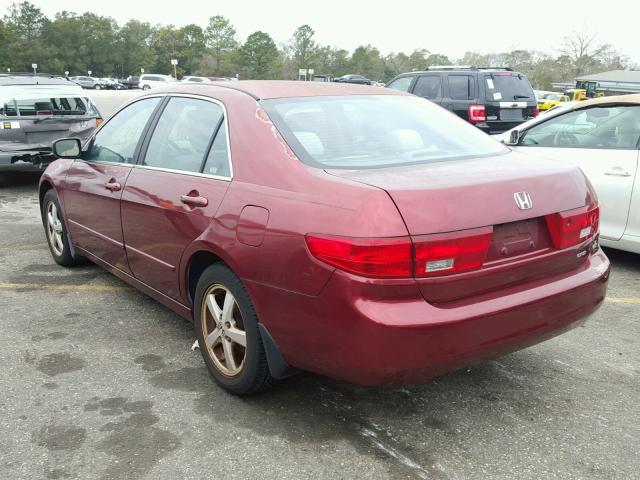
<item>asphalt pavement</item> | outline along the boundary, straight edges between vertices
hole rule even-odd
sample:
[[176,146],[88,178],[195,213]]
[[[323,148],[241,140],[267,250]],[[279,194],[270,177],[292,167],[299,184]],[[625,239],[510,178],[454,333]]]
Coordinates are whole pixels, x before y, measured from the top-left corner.
[[608,250],[613,265],[607,302],[580,328],[523,351],[416,386],[391,389],[364,388],[305,373],[282,382],[271,390],[246,399],[227,394],[211,381],[198,351],[190,350],[195,338],[191,324],[91,263],[71,270],[59,267],[51,259],[40,220],[37,201],[37,176],[11,175],[0,189],[0,480],[63,479],[297,479],[308,478],[353,479],[640,479],[640,256]]

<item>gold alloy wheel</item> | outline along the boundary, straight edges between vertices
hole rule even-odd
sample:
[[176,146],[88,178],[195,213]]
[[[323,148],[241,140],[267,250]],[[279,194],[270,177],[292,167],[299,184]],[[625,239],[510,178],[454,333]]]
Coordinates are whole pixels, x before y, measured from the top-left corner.
[[205,346],[208,351],[209,355],[219,372],[226,376],[231,377],[238,375],[242,371],[246,354],[246,334],[242,315],[238,305],[233,295],[227,288],[220,284],[213,284],[208,288],[203,297],[201,308],[201,325]]
[[46,208],[46,230],[48,239],[52,249],[57,256],[62,256],[64,248],[63,241],[63,236],[62,223],[59,217],[57,207],[53,201],[49,201]]

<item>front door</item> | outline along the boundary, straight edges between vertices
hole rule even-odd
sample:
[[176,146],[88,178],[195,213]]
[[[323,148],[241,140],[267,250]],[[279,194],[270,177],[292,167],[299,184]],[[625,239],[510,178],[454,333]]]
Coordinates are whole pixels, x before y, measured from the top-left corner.
[[231,177],[230,158],[224,112],[221,105],[210,100],[176,96],[169,100],[160,116],[147,144],[143,146],[139,163],[128,178],[122,198],[122,222],[126,249],[131,269],[136,278],[158,291],[179,301],[183,301],[179,287],[179,268],[184,250],[209,227],[228,188]]
[[83,154],[83,158],[75,161],[68,171],[63,195],[69,228],[74,245],[97,257],[112,266],[126,272],[130,272],[125,254],[120,214],[120,201],[124,187],[133,167],[138,146],[142,134],[161,98],[155,97],[141,100],[130,105],[113,116],[96,134]]
[[640,106],[620,105],[612,105],[571,111],[535,125],[526,131],[517,149],[529,153],[578,165],[593,185],[597,193],[601,208],[600,223],[601,237],[612,240],[619,240],[625,232],[639,159],[638,144],[640,137]]

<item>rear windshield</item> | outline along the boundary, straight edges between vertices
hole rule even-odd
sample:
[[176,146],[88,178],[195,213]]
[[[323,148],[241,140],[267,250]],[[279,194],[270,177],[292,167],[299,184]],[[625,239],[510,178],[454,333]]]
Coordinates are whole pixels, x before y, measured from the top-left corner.
[[486,94],[486,99],[490,101],[505,101],[509,102],[518,101],[535,101],[535,96],[533,90],[527,78],[521,74],[503,73],[495,73],[493,74],[487,74],[485,78]]
[[265,100],[261,103],[280,132],[298,157],[307,164],[322,168],[335,168],[358,169],[434,162],[489,155],[494,155],[509,152],[505,147],[479,130],[438,106],[424,99],[412,96],[378,95],[357,95],[351,96],[306,97]]
[[97,112],[89,100],[85,98],[77,97],[55,97],[53,98],[44,98],[13,100],[5,103],[0,109],[0,115],[8,117],[37,116],[55,115],[58,116],[97,116]]

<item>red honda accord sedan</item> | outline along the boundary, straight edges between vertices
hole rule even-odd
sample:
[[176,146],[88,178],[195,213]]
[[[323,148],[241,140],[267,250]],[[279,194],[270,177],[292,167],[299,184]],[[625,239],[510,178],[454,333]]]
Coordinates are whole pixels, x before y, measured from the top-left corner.
[[574,327],[604,301],[610,265],[598,244],[598,203],[593,189],[578,168],[517,154],[431,102],[394,90],[355,85],[296,82],[249,81],[170,86],[138,97],[118,111],[83,145],[76,139],[62,139],[53,146],[58,159],[47,168],[40,183],[42,218],[51,252],[56,263],[69,266],[88,258],[193,322],[200,349],[211,375],[223,387],[236,394],[253,393],[301,369],[365,385],[392,385],[414,383],[534,344]]

